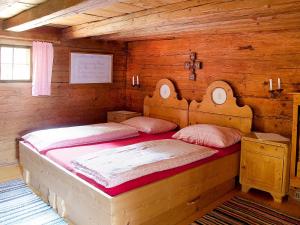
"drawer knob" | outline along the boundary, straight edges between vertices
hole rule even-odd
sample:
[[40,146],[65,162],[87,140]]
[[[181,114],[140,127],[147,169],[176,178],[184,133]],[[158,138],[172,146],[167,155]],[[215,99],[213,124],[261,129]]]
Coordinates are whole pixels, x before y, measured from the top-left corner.
[[247,167],[244,165],[242,165],[241,168],[244,169]]
[[260,145],[260,149],[264,149],[264,146],[262,145]]

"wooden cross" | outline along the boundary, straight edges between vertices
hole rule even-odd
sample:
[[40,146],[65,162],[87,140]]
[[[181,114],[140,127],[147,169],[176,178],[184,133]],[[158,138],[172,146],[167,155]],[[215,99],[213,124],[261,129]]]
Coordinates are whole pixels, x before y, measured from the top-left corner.
[[184,64],[184,68],[191,71],[190,72],[189,78],[190,80],[194,80],[195,82],[196,78],[196,70],[198,69],[202,69],[202,62],[196,60],[197,58],[197,53],[195,52],[191,52],[190,55],[190,61],[186,61]]

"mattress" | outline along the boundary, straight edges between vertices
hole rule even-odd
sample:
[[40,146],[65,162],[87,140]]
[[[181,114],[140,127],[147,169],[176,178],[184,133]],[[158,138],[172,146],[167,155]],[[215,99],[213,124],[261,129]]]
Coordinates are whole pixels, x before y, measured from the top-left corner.
[[71,163],[71,161],[77,158],[86,154],[94,152],[95,150],[99,151],[99,149],[108,149],[137,143],[145,141],[165,139],[171,138],[175,132],[167,132],[167,133],[152,135],[154,134],[148,134],[142,133],[137,137],[113,141],[96,144],[97,148],[95,148],[95,145],[91,145],[72,147],[68,148],[56,149],[51,150],[44,153],[45,156],[63,167],[68,170],[74,173],[78,176],[104,192],[111,196],[115,196],[134,189],[143,186],[163,179],[177,174],[187,170],[191,169],[234,153],[240,150],[240,142],[227,148],[222,149],[214,148],[218,150],[218,152],[212,156],[189,164],[171,169],[150,174],[127,182],[117,186],[111,188],[107,188],[97,183],[93,180],[81,174],[75,173],[74,169]]

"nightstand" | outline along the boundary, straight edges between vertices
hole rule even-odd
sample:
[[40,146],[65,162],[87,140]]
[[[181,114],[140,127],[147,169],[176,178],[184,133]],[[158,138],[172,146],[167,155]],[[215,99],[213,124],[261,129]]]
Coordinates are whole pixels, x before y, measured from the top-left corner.
[[250,188],[254,188],[268,192],[272,195],[275,202],[281,202],[283,197],[289,192],[289,168],[290,158],[289,141],[273,141],[260,139],[253,133],[249,134],[242,138],[240,173],[240,184],[241,182],[243,192],[248,192]]
[[107,122],[120,122],[124,121],[133,117],[141,116],[142,114],[137,112],[127,111],[123,110],[121,111],[113,111],[107,112]]

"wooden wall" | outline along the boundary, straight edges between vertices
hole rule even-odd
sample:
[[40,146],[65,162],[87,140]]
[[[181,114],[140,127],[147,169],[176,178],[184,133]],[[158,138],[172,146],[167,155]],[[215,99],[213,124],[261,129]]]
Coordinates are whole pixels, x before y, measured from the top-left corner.
[[[143,101],[145,96],[152,93],[158,80],[164,78],[169,78],[175,82],[180,94],[189,100],[194,99],[201,100],[209,83],[215,80],[225,80],[233,86],[239,105],[248,104],[254,109],[254,129],[269,132],[276,132],[290,136],[291,127],[292,102],[288,93],[294,91],[300,91],[300,29],[284,30],[255,32],[212,34],[187,34],[183,36],[166,40],[157,40],[135,41],[128,43],[128,50],[126,44],[117,42],[105,42],[86,40],[63,41],[54,44],[55,52],[52,86],[52,95],[48,97],[31,97],[31,83],[0,83],[0,165],[15,162],[17,157],[16,138],[27,131],[49,127],[104,122],[107,110],[121,109],[125,107],[131,110],[142,111]],[[72,50],[93,52],[114,53],[114,84],[69,85],[69,54]],[[197,81],[189,81],[188,76],[188,71],[184,70],[183,63],[188,60],[190,51],[197,51],[199,59],[203,62],[203,69],[197,72]],[[275,99],[269,98],[268,85],[263,84],[271,77],[275,82],[278,76],[282,79],[284,92],[282,97]],[[141,88],[137,89],[131,87],[131,75],[140,74]],[[0,35],[8,36],[7,32]]]
[[[292,102],[288,92],[300,91],[300,30],[295,30],[285,30],[258,32],[217,34],[197,34],[166,40],[154,40],[130,42],[128,46],[127,82],[126,93],[126,105],[128,109],[142,111],[143,99],[145,95],[152,93],[158,80],[164,78],[168,78],[174,81],[181,95],[189,100],[194,99],[201,100],[208,85],[215,80],[224,80],[230,83],[234,89],[239,105],[249,104],[254,112],[254,129],[267,132],[276,132],[286,135],[291,135]],[[189,72],[184,69],[183,64],[189,57],[189,51],[197,51],[199,59],[203,62],[203,69],[197,72],[197,81],[189,81],[188,76]],[[282,97],[275,99],[270,99],[268,91],[268,85],[264,84],[271,78],[276,82],[278,77],[282,78],[284,91]],[[137,89],[131,87],[131,75],[140,74],[141,88]],[[274,83],[276,89],[278,83]]]
[[[43,128],[58,126],[84,124],[102,122],[106,120],[106,111],[110,110],[123,108],[125,103],[126,52],[126,44],[115,42],[102,42],[87,40],[79,40],[54,44],[54,60],[52,82],[52,95],[49,97],[31,97],[31,83],[0,83],[0,165],[13,163],[16,161],[17,153],[16,137],[18,137],[27,131]],[[113,84],[69,85],[69,59],[70,51],[114,53],[114,71]]]

